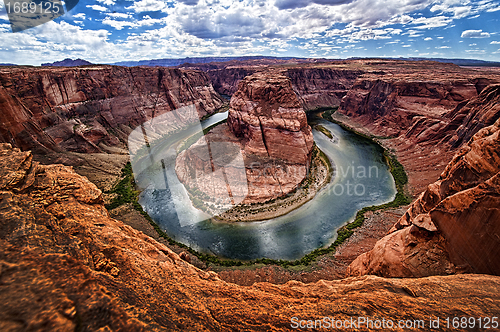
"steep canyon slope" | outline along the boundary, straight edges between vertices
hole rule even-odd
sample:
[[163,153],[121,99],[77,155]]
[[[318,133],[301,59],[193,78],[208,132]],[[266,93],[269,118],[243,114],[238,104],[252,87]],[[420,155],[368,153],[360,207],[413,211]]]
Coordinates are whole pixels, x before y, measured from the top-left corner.
[[[3,303],[0,330],[18,329],[20,323],[29,326],[82,326],[83,320],[90,331],[107,325],[113,330],[187,330],[280,330],[289,327],[289,316],[315,317],[319,314],[345,317],[346,300],[353,315],[363,312],[381,316],[417,318],[407,313],[417,312],[423,316],[464,312],[474,316],[498,313],[499,280],[495,277],[469,275],[402,280],[391,280],[369,276],[305,285],[294,281],[280,287],[263,283],[246,288],[223,282],[214,274],[200,271],[181,260],[167,248],[107,215],[95,187],[64,166],[35,166],[30,154],[2,146],[2,196],[2,260],[0,274],[8,298],[41,300]],[[396,155],[408,171],[411,194],[419,197],[389,235],[378,243],[373,251],[359,258],[349,271],[354,275],[370,273],[387,276],[421,276],[462,272],[499,273],[492,255],[480,254],[498,249],[498,225],[487,220],[498,220],[498,147],[499,87],[491,84],[500,82],[498,73],[434,63],[372,60],[353,60],[292,67],[274,66],[291,84],[299,103],[294,100],[290,108],[312,109],[325,106],[340,106],[334,118],[376,138]],[[64,151],[126,153],[126,139],[132,128],[156,115],[194,103],[200,116],[211,113],[224,103],[213,87],[225,94],[235,94],[241,79],[260,70],[258,66],[237,68],[211,69],[207,74],[183,69],[97,67],[42,69],[34,68],[1,69],[0,74],[1,140],[38,154],[53,150]],[[271,116],[261,123],[273,123],[268,127],[253,126],[255,115],[252,106],[260,102],[249,97],[254,93],[253,87],[235,100],[232,132],[227,125],[217,135],[231,135],[237,145],[251,137],[266,138],[266,132],[293,138],[306,128],[301,124],[289,126],[287,119]],[[279,156],[278,138],[269,149],[261,138],[241,146],[240,150]],[[296,149],[297,163],[309,148],[305,139]],[[307,281],[319,280],[311,274]],[[280,185],[273,179],[276,192]]]
[[212,113],[223,105],[223,101],[213,88],[207,75],[202,72],[176,69],[156,68],[127,68],[112,66],[88,66],[76,68],[4,68],[0,70],[0,140],[25,150],[29,149],[43,153],[50,151],[69,151],[89,153],[127,153],[126,148],[127,137],[134,128],[156,116],[181,107],[194,104],[200,117]]
[[[457,153],[436,182],[431,184],[427,188],[410,207],[406,213],[394,226],[391,233],[377,242],[373,250],[360,256],[350,265],[348,273],[352,275],[374,274],[390,277],[418,277],[443,274],[462,273],[483,273],[500,275],[500,238],[500,118],[491,126],[482,129],[465,145]],[[495,88],[500,91],[500,85]]]
[[5,331],[33,330],[40,331],[281,331],[290,329],[292,318],[307,319],[321,319],[325,317],[346,320],[360,316],[384,318],[395,321],[421,319],[426,321],[426,331],[429,317],[451,317],[457,314],[476,317],[492,317],[500,311],[500,277],[481,275],[469,275],[399,280],[368,276],[335,281],[321,281],[307,285],[296,281],[281,285],[258,283],[249,288],[221,281],[215,273],[202,271],[187,263],[165,246],[117,220],[110,218],[102,203],[102,193],[86,179],[78,175],[69,167],[58,165],[41,166],[33,162],[31,153],[15,149],[3,143],[0,147],[0,295],[0,330]]

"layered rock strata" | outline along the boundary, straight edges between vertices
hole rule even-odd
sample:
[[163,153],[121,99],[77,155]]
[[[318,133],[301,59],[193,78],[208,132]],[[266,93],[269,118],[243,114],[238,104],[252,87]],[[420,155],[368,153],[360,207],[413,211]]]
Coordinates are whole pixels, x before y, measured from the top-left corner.
[[259,73],[249,76],[239,84],[239,88],[231,100],[228,122],[229,127],[236,136],[242,138],[245,152],[249,154],[280,159],[293,163],[302,164],[307,164],[312,150],[313,140],[311,129],[307,123],[307,117],[292,87],[289,79],[276,73]]
[[195,71],[160,68],[127,68],[112,66],[88,66],[80,68],[5,68],[0,71],[0,141],[10,143],[22,149],[33,149],[40,152],[59,151],[125,153],[127,138],[132,129],[157,116],[185,106],[195,105],[200,118],[215,111],[223,105],[223,101],[213,88],[206,73]]
[[[410,207],[404,216],[397,222],[389,235],[378,241],[373,250],[358,257],[349,267],[349,275],[373,274],[391,277],[415,277],[462,272],[482,273],[500,275],[500,237],[500,118],[494,124],[477,132],[466,145],[462,147],[445,169],[437,182],[430,184],[427,188]],[[488,96],[492,92],[487,90]]]
[[[357,65],[365,73],[358,78],[341,103],[338,112],[334,115],[335,119],[348,124],[356,129],[371,135],[385,138],[381,143],[387,148],[395,151],[409,175],[409,189],[411,194],[416,196],[424,190],[428,184],[434,182],[451,159],[458,148],[480,129],[495,122],[496,107],[493,98],[489,104],[490,111],[486,111],[487,99],[493,96],[485,91],[487,85],[500,82],[498,71],[487,69],[471,69],[428,61],[389,61],[360,60],[350,63],[349,67]],[[484,90],[483,100],[476,99]]]
[[[263,202],[285,195],[296,189],[305,178],[308,172],[313,144],[312,130],[307,123],[307,119],[298,99],[293,90],[289,79],[276,73],[258,73],[245,78],[239,85],[239,90],[232,96],[227,123],[218,127],[187,150],[182,152],[177,159],[176,170],[179,179],[188,187],[197,189],[214,201],[224,193],[230,192],[229,196],[239,197],[238,202],[245,204]],[[208,181],[206,174],[216,174],[220,171],[220,175]]]
[[312,110],[321,107],[335,107],[340,105],[343,99],[354,85],[355,81],[364,73],[362,70],[357,70],[354,68],[343,68],[339,66],[331,68],[325,65],[321,66],[309,66],[301,68],[290,68],[283,73],[291,80],[293,87],[300,99],[305,110]]
[[59,165],[41,166],[34,163],[30,152],[22,152],[7,145],[0,145],[0,295],[0,330],[5,331],[33,330],[40,331],[282,331],[290,329],[293,317],[315,320],[330,317],[341,320],[355,319],[359,316],[382,317],[396,321],[410,318],[428,321],[429,317],[452,317],[459,311],[475,317],[492,317],[500,311],[500,281],[498,277],[479,275],[450,276],[408,280],[387,279],[371,276],[334,281],[322,281],[308,285],[295,281],[282,285],[258,283],[250,287],[243,287],[221,281],[215,273],[202,271],[189,264],[163,245],[117,220],[110,218],[102,203],[102,194],[92,183],[76,174],[71,168]]

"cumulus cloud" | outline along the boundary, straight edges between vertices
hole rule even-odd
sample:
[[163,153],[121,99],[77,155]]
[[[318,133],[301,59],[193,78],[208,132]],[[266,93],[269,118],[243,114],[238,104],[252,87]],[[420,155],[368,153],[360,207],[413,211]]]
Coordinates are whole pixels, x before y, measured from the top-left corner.
[[489,38],[490,36],[491,35],[487,32],[483,32],[482,30],[466,30],[462,32],[461,37],[462,38]]
[[167,8],[167,4],[164,1],[160,0],[141,0],[139,1],[134,1],[133,5],[132,6],[126,7],[126,9],[135,11],[137,13],[150,11],[152,12],[161,11]]
[[[107,16],[102,22],[103,24],[111,26],[117,30],[121,30],[126,27],[135,28],[145,26],[152,26],[152,25],[164,22],[164,19],[156,19],[152,18],[148,15],[146,15],[140,20],[131,20],[132,15],[123,13],[112,13]],[[128,20],[116,20],[112,18],[124,18]]]
[[105,5],[110,6],[115,4],[115,0],[98,0],[96,1]]
[[500,41],[493,41],[489,44],[500,44]]
[[108,11],[109,10],[105,7],[98,5],[88,5],[85,7],[90,8],[94,10],[104,12]]

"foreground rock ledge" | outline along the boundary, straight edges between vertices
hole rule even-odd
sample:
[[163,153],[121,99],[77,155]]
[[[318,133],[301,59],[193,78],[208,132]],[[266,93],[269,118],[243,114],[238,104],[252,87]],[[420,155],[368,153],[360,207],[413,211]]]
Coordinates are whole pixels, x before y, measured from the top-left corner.
[[289,330],[292,316],[301,319],[320,319],[325,316],[343,319],[360,316],[395,320],[423,319],[427,324],[429,317],[452,317],[457,314],[476,317],[495,316],[500,312],[500,278],[486,275],[465,275],[401,280],[367,276],[336,281],[321,281],[308,285],[293,281],[281,286],[264,283],[243,287],[221,281],[215,273],[202,271],[184,261],[162,244],[110,217],[102,204],[101,192],[85,178],[78,175],[69,167],[58,165],[40,166],[32,162],[31,152],[22,152],[5,144],[0,146],[0,331],[36,330],[41,331],[274,331]]

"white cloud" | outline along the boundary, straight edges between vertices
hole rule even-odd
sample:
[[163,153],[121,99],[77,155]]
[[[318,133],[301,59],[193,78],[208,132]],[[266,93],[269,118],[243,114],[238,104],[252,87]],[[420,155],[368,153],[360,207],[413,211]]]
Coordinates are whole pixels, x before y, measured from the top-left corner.
[[115,4],[115,0],[97,0],[98,2],[108,6],[114,5]]
[[438,49],[449,49],[452,47],[448,46],[441,46],[437,47],[434,48]]
[[434,5],[430,10],[432,12],[436,12],[447,13],[452,14],[454,19],[458,19],[463,18],[467,16],[471,13],[473,7],[469,6],[450,6],[450,4],[445,2],[449,2],[450,1],[446,1],[443,3],[438,5]]
[[[160,19],[153,19],[148,15],[144,16],[142,20],[129,20],[133,15],[121,13],[115,13],[113,14],[109,14],[102,22],[103,24],[111,26],[117,30],[121,30],[125,27],[137,28],[143,26],[151,26],[158,23],[162,23],[166,20],[164,18]],[[120,20],[114,20],[113,17],[120,18],[125,18],[129,19],[124,21]]]
[[77,19],[85,19],[86,16],[85,13],[78,13],[72,16],[74,17],[72,18]]
[[121,21],[113,20],[112,18],[108,17],[106,17],[102,22],[103,24],[108,25],[116,29],[117,30],[121,30],[125,27],[135,27],[136,25],[136,23],[128,21]]
[[431,37],[427,37],[423,39],[425,40],[423,41],[430,41],[434,39]]
[[495,12],[500,10],[500,6],[497,7],[488,9],[487,12]]
[[493,41],[489,44],[500,44],[500,41]]
[[135,11],[137,13],[149,11],[154,12],[158,11],[162,11],[166,9],[167,5],[164,1],[160,0],[142,0],[138,1],[134,1],[133,5],[129,7],[126,7],[126,9]]
[[85,7],[90,8],[94,10],[104,12],[108,11],[109,10],[105,7],[98,5],[88,5]]
[[416,25],[416,27],[414,28],[421,29],[431,29],[439,27],[443,27],[449,25],[453,20],[452,18],[445,16],[435,16],[433,17],[420,17],[412,21],[411,24]]
[[132,15],[128,13],[110,13],[106,15],[109,17],[116,18],[120,18],[127,19],[132,18]]
[[490,36],[490,34],[481,30],[466,30],[462,32],[461,37],[462,38],[489,38]]

